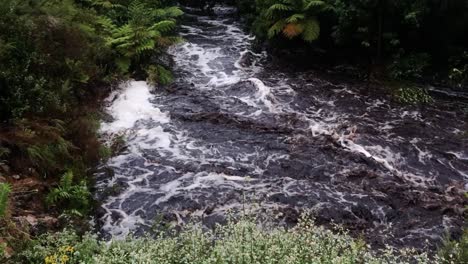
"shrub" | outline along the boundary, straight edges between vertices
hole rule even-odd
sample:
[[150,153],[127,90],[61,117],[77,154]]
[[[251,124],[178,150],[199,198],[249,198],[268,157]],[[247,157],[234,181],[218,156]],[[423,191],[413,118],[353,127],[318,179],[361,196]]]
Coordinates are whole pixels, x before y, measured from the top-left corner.
[[412,84],[406,85],[408,84],[401,83],[399,88],[396,90],[395,95],[398,101],[405,104],[426,104],[432,102],[433,100],[432,98],[425,89]]
[[421,78],[424,71],[430,64],[430,55],[425,53],[417,53],[415,54],[404,55],[398,54],[396,55],[390,67],[389,71],[392,78],[400,80],[403,79],[412,79]]
[[465,229],[461,238],[460,241],[456,241],[446,240],[442,248],[440,249],[439,254],[442,258],[444,260],[443,263],[468,263],[468,229]]
[[63,175],[59,185],[50,192],[47,197],[47,202],[52,205],[60,205],[61,209],[65,209],[65,213],[80,216],[89,210],[90,204],[91,194],[87,186],[85,181],[82,181],[77,184],[73,183],[74,176],[72,171],[69,171]]
[[330,231],[314,225],[309,220],[304,220],[295,228],[288,230],[282,228],[268,229],[261,228],[254,221],[245,219],[236,223],[230,222],[225,226],[217,226],[215,230],[205,232],[200,226],[192,225],[177,233],[161,234],[154,238],[129,238],[120,241],[102,242],[89,235],[81,237],[70,231],[42,236],[31,244],[29,248],[17,256],[15,260],[24,263],[43,263],[48,260],[52,263],[64,263],[59,260],[64,256],[68,263],[111,263],[115,264],[124,263],[201,263],[205,264],[214,263],[260,263],[264,264],[273,263],[283,264],[290,263],[298,264],[303,263],[437,263],[442,260],[437,257],[431,259],[425,254],[419,254],[412,250],[396,250],[389,248],[378,253],[372,252],[364,242],[352,238],[343,230]]

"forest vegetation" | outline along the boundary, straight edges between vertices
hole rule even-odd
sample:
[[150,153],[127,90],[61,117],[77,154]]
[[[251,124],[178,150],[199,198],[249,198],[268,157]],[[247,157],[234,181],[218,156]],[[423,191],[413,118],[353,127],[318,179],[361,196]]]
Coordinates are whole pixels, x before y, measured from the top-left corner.
[[[124,263],[145,263],[161,258],[159,263],[317,263],[399,263],[404,260],[376,257],[363,243],[343,233],[337,234],[310,225],[301,233],[302,225],[290,232],[281,229],[269,232],[261,230],[250,221],[243,221],[220,228],[222,240],[213,242],[214,234],[203,233],[196,227],[183,231],[179,238],[164,236],[159,241],[149,238],[103,243],[82,229],[54,234],[31,235],[12,219],[22,216],[21,203],[14,202],[19,197],[28,196],[29,207],[63,217],[77,225],[92,212],[94,204],[91,193],[93,168],[101,161],[112,155],[112,149],[102,144],[98,137],[99,123],[103,117],[99,110],[101,101],[118,82],[131,78],[144,79],[157,86],[169,84],[173,78],[169,64],[160,59],[168,47],[183,40],[177,34],[178,19],[184,14],[178,4],[197,6],[207,11],[218,2],[236,5],[243,24],[257,37],[258,44],[267,47],[275,54],[287,54],[301,66],[355,64],[366,80],[389,84],[401,103],[430,104],[431,99],[423,84],[436,84],[467,92],[468,83],[468,2],[464,0],[230,0],[223,1],[207,0],[1,0],[0,5],[0,144],[0,255],[18,263]],[[447,242],[447,247],[441,250],[442,263],[461,263],[468,260],[466,231],[461,242]],[[34,178],[36,191],[24,193],[18,180],[22,183]],[[411,257],[432,263],[426,256],[414,253]],[[308,251],[298,245],[307,245],[317,251]],[[20,249],[27,249],[12,258]]]

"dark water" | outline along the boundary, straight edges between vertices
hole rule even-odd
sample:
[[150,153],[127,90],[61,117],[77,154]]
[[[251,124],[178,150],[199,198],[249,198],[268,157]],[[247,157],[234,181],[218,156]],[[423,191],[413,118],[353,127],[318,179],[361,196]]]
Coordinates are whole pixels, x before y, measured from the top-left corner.
[[98,174],[98,195],[103,201],[100,219],[103,234],[121,237],[131,233],[141,234],[161,221],[177,225],[199,218],[207,226],[224,221],[227,213],[247,212],[278,224],[293,225],[304,211],[313,214],[319,224],[340,223],[357,235],[362,233],[371,243],[423,247],[426,240],[433,246],[445,233],[458,234],[463,225],[464,193],[467,189],[468,165],[466,101],[447,103],[441,99],[425,110],[397,105],[376,96],[366,95],[364,85],[352,84],[321,77],[313,72],[296,72],[268,62],[266,54],[252,51],[252,37],[246,34],[229,14],[230,8],[217,8],[217,16],[186,15],[189,23],[181,28],[186,42],[170,49],[175,61],[176,82],[170,88],[152,91],[145,82],[131,82],[125,85],[110,98],[108,111],[115,119],[102,125],[103,136],[124,135],[129,146],[103,166],[114,170],[113,178],[105,173]]

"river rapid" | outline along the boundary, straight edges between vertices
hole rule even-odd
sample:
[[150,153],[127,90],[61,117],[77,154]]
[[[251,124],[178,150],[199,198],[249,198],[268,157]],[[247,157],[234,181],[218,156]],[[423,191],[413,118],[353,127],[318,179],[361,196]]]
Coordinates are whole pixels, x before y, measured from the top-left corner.
[[123,84],[108,99],[107,113],[113,118],[101,125],[102,138],[124,137],[127,146],[117,155],[105,163],[96,175],[98,199],[102,202],[98,218],[99,229],[105,237],[121,238],[130,234],[141,235],[163,224],[181,225],[200,220],[206,227],[225,222],[228,215],[253,214],[262,222],[288,226],[294,225],[302,214],[307,212],[315,217],[317,224],[329,226],[333,223],[342,224],[357,236],[362,236],[374,245],[413,246],[419,248],[436,245],[446,234],[458,235],[464,224],[463,210],[466,203],[464,193],[467,189],[468,171],[467,102],[439,99],[431,106],[423,109],[398,105],[380,96],[367,93],[364,84],[341,81],[312,72],[299,72],[271,62],[265,52],[255,52],[252,47],[254,38],[243,31],[233,15],[234,10],[226,7],[216,7],[214,16],[198,15],[189,9],[181,33],[186,41],[171,48],[174,61],[175,82],[170,87],[153,89],[144,81],[132,81]]

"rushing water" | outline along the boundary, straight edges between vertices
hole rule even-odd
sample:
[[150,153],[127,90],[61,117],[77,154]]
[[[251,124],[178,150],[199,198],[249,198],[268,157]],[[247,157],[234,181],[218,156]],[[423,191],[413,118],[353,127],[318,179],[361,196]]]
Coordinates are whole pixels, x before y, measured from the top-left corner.
[[267,54],[254,52],[251,46],[253,38],[245,33],[230,15],[228,8],[218,8],[215,16],[187,15],[188,22],[182,28],[182,34],[187,41],[170,49],[175,61],[176,81],[169,88],[152,90],[145,82],[133,81],[125,84],[109,98],[108,112],[114,119],[102,125],[103,136],[124,135],[128,145],[124,151],[103,165],[107,172],[97,174],[98,195],[103,202],[100,218],[101,230],[106,236],[123,237],[130,233],[141,234],[161,222],[178,225],[197,219],[208,226],[225,221],[227,214],[242,212],[254,213],[262,220],[272,220],[277,224],[293,225],[302,213],[311,212],[319,224],[329,225],[333,222],[344,225],[356,234],[363,234],[370,242],[423,247],[425,241],[436,242],[447,232],[457,233],[463,225],[464,193],[468,177],[467,125],[462,102],[448,103],[440,100],[433,107],[422,110],[396,105],[377,96],[367,95],[361,85],[328,80],[312,72],[296,72],[276,66],[267,60]]

